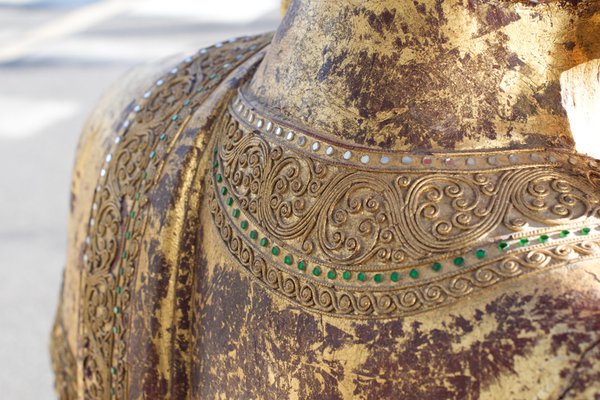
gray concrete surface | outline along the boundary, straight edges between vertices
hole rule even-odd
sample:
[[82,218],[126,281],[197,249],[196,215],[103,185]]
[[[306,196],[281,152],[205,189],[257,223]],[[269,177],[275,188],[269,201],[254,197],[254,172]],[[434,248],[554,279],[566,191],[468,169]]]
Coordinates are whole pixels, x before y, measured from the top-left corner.
[[[220,18],[203,15],[198,2],[172,0],[161,5],[170,9],[163,14],[157,1],[138,1],[131,9],[119,12],[84,28],[47,38],[44,28],[90,5],[89,1],[54,0],[61,8],[42,1],[0,0],[0,53],[10,45],[21,53],[19,57],[0,59],[0,361],[0,399],[53,399],[52,378],[47,350],[49,333],[55,309],[65,256],[70,172],[79,132],[85,118],[104,89],[132,66],[181,51],[193,49],[234,36],[272,30],[278,23],[277,0],[253,1],[269,12],[249,13],[247,21],[237,16],[228,22],[225,11]],[[32,31],[37,36],[33,44],[24,41]],[[231,7],[230,1],[221,1],[221,7]]]

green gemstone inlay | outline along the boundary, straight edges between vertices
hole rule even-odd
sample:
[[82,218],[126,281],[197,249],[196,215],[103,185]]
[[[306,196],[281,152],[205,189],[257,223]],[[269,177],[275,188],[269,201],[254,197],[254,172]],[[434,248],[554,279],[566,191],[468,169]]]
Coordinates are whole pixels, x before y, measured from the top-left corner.
[[204,90],[204,86],[202,86],[198,88],[196,92],[199,93],[200,93]]
[[226,187],[222,187],[221,189],[221,193],[222,195],[226,195],[228,193],[228,189]]
[[545,243],[549,240],[549,236],[544,234],[545,235],[541,235],[538,240],[541,243]]
[[260,242],[260,245],[264,247],[266,247],[268,244],[268,239],[263,237]]
[[174,122],[178,120],[179,118],[180,117],[176,114],[172,116],[172,121]]
[[479,259],[481,259],[485,258],[486,254],[486,251],[483,249],[479,249],[475,252],[475,256]]
[[189,106],[191,102],[188,98],[187,100],[184,101],[183,105],[185,106]]
[[115,314],[119,314],[120,312],[120,308],[118,307],[114,307],[114,308],[113,310]]
[[419,273],[418,270],[414,269],[413,269],[409,272],[409,276],[414,279],[418,278],[419,277]]
[[240,215],[240,210],[238,209],[234,209],[232,213],[232,214],[234,218],[238,218]]
[[529,239],[527,238],[521,238],[519,241],[520,246],[525,246],[529,244]]
[[217,77],[217,74],[214,73],[210,75],[209,79],[213,80],[214,79]]
[[167,137],[167,136],[164,132],[159,138],[160,141],[165,141]]
[[219,183],[221,183],[223,179],[221,174],[217,174],[216,177],[216,181]]
[[119,329],[116,325],[114,328],[113,326],[113,333],[117,334],[119,333]]
[[581,234],[583,235],[587,235],[591,232],[591,228],[587,227],[581,229]]
[[135,218],[136,213],[134,212],[136,211],[131,211],[130,214],[130,218],[133,218],[131,219]]
[[357,279],[360,281],[364,282],[366,278],[365,274],[363,272],[359,272],[357,276]]
[[503,251],[504,250],[508,249],[509,245],[507,242],[503,241],[501,242],[500,242],[498,246],[499,250]]
[[144,180],[147,179],[148,175],[147,171],[145,170],[144,169],[142,177]]
[[560,232],[560,237],[562,238],[567,237],[570,233],[570,231],[568,230],[564,230]]
[[156,155],[156,152],[155,151],[151,151],[149,157],[150,159],[154,159]]
[[257,231],[256,230],[252,230],[250,233],[250,238],[254,240],[257,239],[258,235]]
[[321,274],[321,270],[318,266],[313,269],[313,275],[318,276]]
[[306,263],[303,261],[299,261],[297,265],[299,270],[300,270],[304,271],[306,268]]
[[275,246],[273,247],[272,247],[271,251],[273,255],[277,256],[280,254],[280,250],[279,247]]
[[122,267],[119,269],[119,273],[122,277],[125,273],[125,271],[123,267]]
[[396,282],[399,280],[399,273],[397,272],[393,272],[390,276],[391,281]]
[[457,266],[463,266],[465,262],[465,259],[462,257],[456,257],[453,261],[453,263]]
[[125,249],[122,253],[122,259],[126,259],[128,254],[126,250]]
[[226,202],[227,205],[229,206],[233,205],[234,200],[233,199],[232,197],[229,197]]
[[377,283],[381,283],[383,279],[382,275],[380,274],[375,274],[374,277],[374,281]]
[[139,193],[138,191],[135,196],[135,199],[138,200],[140,199],[141,195],[140,191]]
[[293,259],[291,255],[286,255],[284,258],[284,263],[288,265],[292,265],[293,261]]
[[349,271],[344,271],[342,277],[344,278],[342,279],[349,280],[351,277],[351,272]]
[[121,294],[121,287],[116,287],[116,292],[117,294]]
[[219,163],[216,159],[213,164],[213,165],[216,169],[219,165]]
[[432,265],[432,269],[436,272],[439,272],[442,268],[442,267],[441,263],[437,262]]
[[111,368],[110,370],[112,375],[116,375],[117,371],[116,368],[112,367]]
[[127,231],[125,234],[125,238],[126,240],[130,240],[132,236],[131,233],[132,232]]
[[337,274],[336,274],[335,270],[330,270],[328,273],[328,278],[332,280],[336,278]]
[[249,225],[248,221],[245,220],[240,223],[240,227],[244,230],[246,230],[247,229]]

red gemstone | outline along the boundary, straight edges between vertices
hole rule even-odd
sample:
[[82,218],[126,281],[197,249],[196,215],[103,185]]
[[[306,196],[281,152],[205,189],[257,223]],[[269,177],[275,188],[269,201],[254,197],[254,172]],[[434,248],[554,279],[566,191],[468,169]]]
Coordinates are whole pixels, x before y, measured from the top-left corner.
[[432,164],[432,158],[428,157],[424,157],[422,161],[424,163],[422,164],[428,165]]

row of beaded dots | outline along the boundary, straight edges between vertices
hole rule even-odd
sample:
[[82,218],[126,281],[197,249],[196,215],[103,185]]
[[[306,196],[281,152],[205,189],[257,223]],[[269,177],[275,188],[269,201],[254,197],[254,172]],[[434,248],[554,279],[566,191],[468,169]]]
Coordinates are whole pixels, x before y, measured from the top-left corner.
[[[126,230],[124,236],[126,242],[120,256],[121,258],[118,273],[118,281],[123,281],[126,273],[125,265],[130,259],[127,249],[127,242],[132,238],[135,227],[135,220],[139,221],[142,216],[142,211],[140,202],[144,185],[148,182],[148,167],[150,162],[156,159],[157,150],[153,147],[148,154],[148,165],[142,172],[142,187],[135,191],[133,199],[132,208],[129,213],[129,221],[123,221],[123,226]],[[115,290],[117,297],[117,304],[115,304],[113,311],[115,315],[115,324],[113,327],[113,333],[115,336],[123,334],[123,329],[119,327],[120,316],[125,305],[123,301],[119,306],[118,300],[122,294],[125,282],[117,283]],[[158,90],[168,82],[169,78],[174,78],[179,71],[179,67],[174,67],[165,77],[158,79],[155,83],[155,88],[150,89],[143,94],[143,99],[150,99],[154,91]],[[115,138],[115,145],[119,144],[132,123],[130,119],[127,119],[124,124],[124,128],[123,135],[120,135]],[[134,113],[140,113],[143,109],[143,105],[137,102],[133,109]],[[159,141],[164,143],[168,139],[167,128],[164,133],[160,134]],[[111,366],[110,371],[113,376],[117,377],[119,371],[116,366]],[[113,349],[113,359],[120,360],[121,356],[117,349]],[[111,389],[111,395],[114,397],[118,394],[114,380]],[[193,61],[192,57],[187,57],[183,63],[188,65]],[[108,154],[106,162],[110,162],[111,154]],[[172,116],[171,121],[176,122],[177,118]],[[119,374],[122,380],[123,374]],[[116,364],[121,363],[117,360]]]
[[[265,118],[260,116],[245,106],[238,96],[233,105],[239,116],[255,128],[264,133],[271,133],[278,137],[303,147],[309,142],[308,138],[292,130],[288,130]],[[459,165],[459,160],[469,167],[476,167],[480,162],[478,157],[462,157],[458,158],[446,157],[403,155],[394,156],[390,155],[379,155],[379,164],[386,165],[395,160],[404,166],[418,165],[419,161],[423,165],[432,167],[438,165],[450,167]],[[315,140],[308,146],[312,152],[316,154],[323,152],[326,156],[335,157],[340,154],[343,160],[349,161],[355,158],[365,165],[370,165],[376,157],[372,154],[361,153],[355,154],[352,150],[340,148],[334,145]],[[525,160],[517,154],[510,154],[505,156],[495,155],[484,157],[484,163],[489,166],[497,166],[505,164],[515,164]],[[558,159],[553,155],[546,156],[538,153],[531,153],[528,158],[532,162],[545,162],[556,163]]]
[[[120,134],[115,137],[114,141],[115,145],[118,145],[132,125],[132,122],[128,117],[122,125]],[[179,71],[179,67],[173,67],[165,77],[158,79],[155,83],[155,88],[159,88],[165,84],[169,78],[176,76]],[[118,324],[119,318],[122,312],[122,308],[115,304],[113,311],[116,317],[113,329],[113,334],[116,335],[122,334],[122,329],[120,329]],[[121,256],[121,261],[123,264],[119,266],[118,275],[123,277],[126,272],[124,266],[128,256],[127,250],[123,249]],[[105,164],[100,172],[100,179],[106,179],[108,165],[112,160],[112,152],[105,157]],[[225,44],[221,42],[210,47],[200,49],[198,53],[205,56],[211,48],[221,48]],[[95,223],[94,217],[98,207],[96,203],[92,204],[92,216],[89,222],[90,227],[93,227]],[[142,102],[137,102],[132,111],[137,114],[143,110]],[[142,97],[145,101],[151,97],[155,89],[151,88],[144,93]],[[156,159],[157,153],[156,149],[152,149],[149,153],[148,157],[150,161]],[[125,232],[124,237],[127,242],[132,238],[132,227]],[[141,191],[136,191],[133,198],[134,204],[141,199]],[[165,132],[159,136],[159,142],[166,142],[169,135]],[[118,299],[123,290],[120,284],[114,289]],[[189,56],[183,61],[182,65],[188,65],[192,63],[193,57]],[[216,72],[206,77],[210,81],[216,80],[219,76]],[[136,211],[132,209],[129,215],[130,220],[134,223],[136,215]],[[196,91],[197,94],[208,91],[209,87],[201,86]],[[114,365],[110,370],[112,376],[117,376],[118,370]],[[147,170],[143,170],[142,181],[147,182],[148,174]],[[179,119],[179,114],[176,114],[171,117],[171,122],[176,123]],[[236,54],[235,60],[239,61],[243,59],[244,53]],[[221,67],[225,70],[229,70],[232,66],[230,63],[226,63]],[[252,52],[256,49],[256,45],[252,45],[244,52]],[[227,40],[231,43],[248,38],[246,37]],[[114,397],[117,393],[115,386],[111,387],[111,395]],[[85,244],[89,247],[91,243],[91,238],[87,235]],[[191,101],[187,100],[182,103],[184,107],[191,106]],[[84,254],[84,262],[88,261],[87,250]],[[99,192],[102,190],[102,186],[98,185],[95,191]],[[123,226],[127,228],[128,222],[124,221]],[[139,213],[136,217],[140,218]]]
[[[231,208],[231,215],[235,221],[239,221],[239,226],[241,230],[248,233],[248,237],[253,241],[258,241],[260,246],[266,248],[271,246],[271,254],[275,257],[283,256],[283,263],[289,266],[294,265],[294,256],[290,254],[283,255],[280,247],[264,235],[259,241],[259,232],[253,228],[248,232],[250,225],[247,219],[240,219],[241,215],[240,209],[235,207],[235,199],[230,195],[224,203]],[[534,239],[526,238],[511,241],[505,240],[497,242],[497,249],[502,252],[507,251],[514,247],[524,247],[538,243],[543,244],[553,239],[565,238],[573,233],[568,230],[563,230],[553,237],[545,233]],[[399,272],[395,271],[390,273],[374,273],[369,278],[365,272],[355,273],[358,281],[365,282],[371,279],[376,283],[384,282],[388,274],[390,282],[397,282],[402,278]],[[464,255],[455,257],[450,262],[457,267],[466,267],[468,256]],[[480,248],[474,251],[473,256],[477,261],[486,259],[488,252],[485,248]],[[436,261],[429,266],[433,272],[438,273],[443,270],[443,261]],[[305,272],[309,269],[308,261],[300,259],[296,262],[298,270]],[[338,271],[332,268],[328,270],[326,276],[330,281],[334,281],[340,276]],[[408,278],[417,279],[421,276],[420,268],[413,268],[408,273]],[[312,275],[319,278],[324,272],[322,266],[314,265],[312,269]],[[353,278],[353,271],[341,271],[341,277],[348,282]],[[578,231],[579,235],[585,236],[590,234],[592,228],[586,227]],[[216,171],[215,180],[218,185],[223,183],[223,175]],[[219,190],[223,198],[229,194],[226,186],[222,185]],[[215,169],[219,168],[219,163],[215,157],[214,165]],[[215,149],[214,153],[216,157],[219,149]]]

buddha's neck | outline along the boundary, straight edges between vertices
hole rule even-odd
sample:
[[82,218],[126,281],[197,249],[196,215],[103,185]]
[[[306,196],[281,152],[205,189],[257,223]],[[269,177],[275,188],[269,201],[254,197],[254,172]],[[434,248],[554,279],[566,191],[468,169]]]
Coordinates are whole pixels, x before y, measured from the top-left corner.
[[514,0],[377,0],[355,2],[336,0],[295,0],[290,7],[263,61],[246,91],[246,96],[259,108],[265,109],[273,116],[301,126],[322,136],[389,149],[419,151],[541,146],[572,146],[568,120],[561,105],[559,73],[590,59],[600,57],[600,30],[596,21],[600,20],[600,0],[538,1],[538,5],[522,4]]

